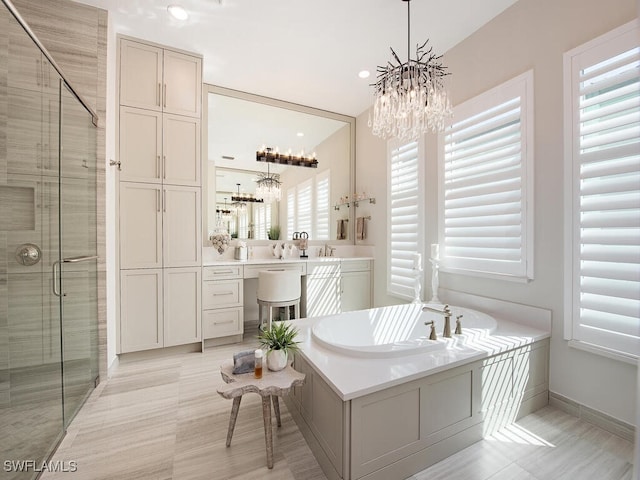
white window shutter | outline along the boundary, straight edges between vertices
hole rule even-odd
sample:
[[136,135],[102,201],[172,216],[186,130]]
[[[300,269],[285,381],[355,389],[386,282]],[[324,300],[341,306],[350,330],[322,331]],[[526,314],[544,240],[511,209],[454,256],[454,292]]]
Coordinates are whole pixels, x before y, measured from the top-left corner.
[[571,222],[567,237],[568,276],[567,291],[571,292],[567,300],[569,328],[566,337],[625,356],[637,357],[640,353],[640,54],[638,27],[630,24],[565,54],[566,125],[570,149],[567,156],[568,213]]
[[387,289],[389,293],[403,298],[412,299],[414,295],[415,272],[413,270],[413,254],[423,252],[423,208],[422,169],[420,159],[423,149],[422,142],[410,142],[401,144],[396,140],[390,140],[388,144],[389,152],[388,222],[389,227],[388,250],[388,270]]
[[533,279],[533,217],[532,213],[533,113],[533,72],[529,71],[454,108],[454,116],[441,136],[440,189],[440,253],[443,269],[479,275],[487,274],[522,279]]
[[316,216],[315,235],[314,239],[321,240],[330,240],[330,170],[328,169],[316,175]]

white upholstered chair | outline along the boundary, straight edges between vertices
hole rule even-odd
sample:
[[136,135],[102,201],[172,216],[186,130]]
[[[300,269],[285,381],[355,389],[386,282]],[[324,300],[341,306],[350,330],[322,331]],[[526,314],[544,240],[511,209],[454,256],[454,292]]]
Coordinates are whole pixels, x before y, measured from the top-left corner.
[[274,271],[274,270],[258,271],[258,279],[257,298],[260,326],[263,327],[263,307],[267,307],[267,327],[270,328],[273,317],[272,308],[285,307],[285,320],[290,320],[289,307],[294,305],[294,318],[300,318],[301,277],[299,271],[289,270]]

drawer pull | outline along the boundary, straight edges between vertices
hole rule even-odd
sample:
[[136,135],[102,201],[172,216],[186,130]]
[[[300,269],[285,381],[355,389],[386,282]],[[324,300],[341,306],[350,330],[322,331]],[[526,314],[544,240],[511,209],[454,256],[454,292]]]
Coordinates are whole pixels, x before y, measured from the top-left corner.
[[214,326],[219,325],[234,323],[234,320],[229,320],[225,321],[213,322],[213,324]]
[[230,291],[229,292],[213,293],[213,296],[223,296],[234,295],[234,292]]
[[267,271],[284,271],[287,269],[281,268],[277,269],[267,269]]
[[215,275],[226,274],[231,274],[235,272],[232,270],[219,270],[217,271],[213,271],[214,276]]

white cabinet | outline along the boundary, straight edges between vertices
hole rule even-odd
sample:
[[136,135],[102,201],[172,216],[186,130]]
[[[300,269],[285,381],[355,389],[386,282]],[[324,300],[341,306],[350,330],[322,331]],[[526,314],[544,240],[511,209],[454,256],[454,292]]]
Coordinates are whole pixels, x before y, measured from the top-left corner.
[[210,266],[203,268],[203,283],[202,287],[203,297],[203,339],[215,338],[243,334],[243,268],[239,266]]
[[372,308],[371,263],[369,260],[359,260],[355,261],[341,261],[341,312],[345,312]]
[[201,227],[200,201],[201,193],[199,188],[175,186],[162,186],[140,183],[120,182],[120,265],[122,269],[199,266],[201,262],[201,249],[200,245]]
[[178,52],[145,42],[121,38],[119,42],[119,78],[118,159],[120,163],[118,210],[119,221],[120,299],[120,353],[186,344],[202,341],[201,199],[201,123],[202,60],[200,56]]
[[172,268],[164,269],[164,316],[164,347],[197,342],[201,340],[201,268],[196,266],[191,268]]
[[142,269],[138,270],[122,270],[120,277],[121,292],[120,297],[120,353],[124,353],[159,348],[164,345],[163,298],[163,274],[162,269]]
[[200,186],[201,173],[200,136],[200,120],[196,118],[166,114],[154,111],[128,107],[120,107],[120,126],[119,159],[121,163],[120,181],[127,181],[172,184],[179,185]]
[[157,185],[127,182],[121,182],[119,195],[120,201],[119,209],[120,235],[120,265],[121,269],[142,268],[162,268],[162,188]]
[[120,39],[120,104],[123,105],[189,116],[200,117],[202,65],[202,58],[127,39]]
[[125,353],[197,342],[201,340],[201,297],[200,293],[201,279],[201,271],[199,267],[191,268],[147,269],[121,270],[120,329],[120,353]]
[[333,262],[309,262],[306,286],[306,316],[311,317],[329,315],[344,312],[371,308],[371,265],[369,260],[337,260]]

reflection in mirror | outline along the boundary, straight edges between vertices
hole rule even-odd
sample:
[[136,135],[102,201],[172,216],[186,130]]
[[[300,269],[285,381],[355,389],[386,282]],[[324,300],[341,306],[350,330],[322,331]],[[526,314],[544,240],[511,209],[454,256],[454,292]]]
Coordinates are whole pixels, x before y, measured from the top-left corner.
[[[213,86],[208,86],[207,116],[208,168],[207,236],[224,230],[237,239],[264,240],[274,239],[291,240],[295,232],[308,231],[310,239],[335,243],[353,243],[353,231],[352,209],[345,206],[334,208],[341,198],[353,191],[353,162],[355,119],[345,116]],[[280,181],[281,201],[266,197],[257,188],[258,181],[267,177]],[[315,157],[317,161],[316,169],[287,162],[288,154],[295,156]],[[279,153],[277,161],[262,161],[266,155],[257,153],[268,149]],[[308,166],[314,162],[303,162]]]

